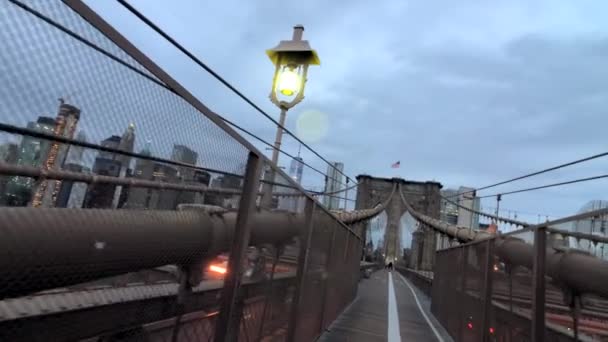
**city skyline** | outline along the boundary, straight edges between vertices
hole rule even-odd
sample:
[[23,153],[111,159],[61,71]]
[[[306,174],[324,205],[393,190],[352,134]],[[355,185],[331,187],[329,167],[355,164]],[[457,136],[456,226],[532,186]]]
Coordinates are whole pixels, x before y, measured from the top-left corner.
[[[6,140],[0,146],[2,161],[24,166],[30,166],[56,170],[91,173],[120,178],[134,177],[160,181],[195,185],[199,184],[210,185],[212,177],[210,173],[185,166],[177,166],[122,154],[117,151],[133,153],[137,142],[135,124],[131,121],[121,135],[115,134],[106,137],[99,142],[99,146],[117,150],[116,153],[73,145],[59,143],[44,139],[22,134],[21,139],[7,139],[5,134],[0,134]],[[11,176],[2,178],[0,186],[6,193],[2,194],[2,204],[13,206],[67,207],[72,208],[120,208],[126,205],[131,208],[175,209],[181,203],[204,203],[206,196],[193,192],[124,187],[120,185],[104,184],[86,184],[72,181],[48,180],[42,178],[39,182],[27,177]],[[87,142],[87,136],[82,129],[77,130],[81,109],[60,99],[57,117],[41,116],[25,125],[29,129],[80,141]],[[186,145],[173,143],[170,155],[172,161],[197,166],[199,154]],[[140,152],[142,156],[151,156],[150,140],[146,140]],[[84,156],[94,154],[93,159],[86,162]],[[222,186],[235,187],[222,181]],[[150,195],[154,198],[151,204]]]

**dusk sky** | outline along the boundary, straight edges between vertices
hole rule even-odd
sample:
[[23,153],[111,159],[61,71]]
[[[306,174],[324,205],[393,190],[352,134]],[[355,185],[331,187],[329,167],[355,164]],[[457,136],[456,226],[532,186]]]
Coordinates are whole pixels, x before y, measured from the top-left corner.
[[[275,46],[282,39],[290,39],[294,24],[305,25],[304,37],[320,55],[322,66],[310,68],[305,100],[288,113],[287,125],[327,159],[345,163],[345,172],[353,178],[359,174],[423,181],[436,179],[446,187],[470,186],[478,187],[607,150],[606,137],[608,98],[608,23],[605,19],[608,4],[600,1],[398,1],[308,1],[304,2],[254,1],[203,2],[192,0],[173,2],[131,0],[132,4],[278,120],[278,109],[268,100],[273,68],[264,51]],[[86,1],[100,14],[214,111],[272,142],[276,131],[274,125],[180,53],[114,1]],[[502,197],[501,208],[519,211],[519,218],[535,222],[538,214],[556,217],[574,213],[590,199],[606,199],[607,180],[598,181]],[[479,193],[483,195],[607,173],[608,160],[601,159]],[[306,169],[303,185],[320,187],[323,179]],[[303,159],[325,172],[324,164],[303,148]],[[326,133],[320,136],[296,127],[299,120]],[[299,145],[286,136],[284,150],[296,155]],[[201,134],[193,126],[187,134],[195,140]],[[494,199],[481,202],[484,209],[495,206]],[[125,116],[115,127],[126,127],[130,119]],[[399,169],[389,168],[395,161],[402,161]],[[314,116],[324,119],[312,124],[308,120]],[[148,139],[140,135],[139,148]],[[281,163],[287,167],[288,159],[282,156]],[[239,167],[241,160],[228,167]]]
[[[328,125],[326,136],[309,144],[327,158],[344,162],[346,172],[353,177],[362,173],[387,177],[397,176],[414,180],[438,180],[446,187],[468,186],[477,187],[546,167],[605,151],[608,99],[608,24],[604,18],[608,5],[600,1],[459,1],[386,1],[371,3],[367,1],[329,2],[229,1],[215,2],[181,1],[179,5],[153,1],[132,0],[131,3],[267,111],[278,117],[278,111],[268,99],[273,67],[263,52],[283,39],[290,39],[293,24],[303,24],[306,29],[304,36],[319,53],[323,65],[311,68],[304,101],[289,113],[287,126],[296,132],[296,120],[312,110],[326,114]],[[238,122],[269,141],[274,140],[274,126],[204,72],[181,56],[114,2],[88,2],[216,112]],[[558,216],[573,213],[590,199],[605,199],[606,180],[503,197],[501,207],[526,213]],[[488,194],[606,173],[607,159],[594,161],[482,192]],[[297,143],[287,137],[284,147],[288,152],[297,153]],[[306,185],[319,185],[316,178],[307,170],[303,180]],[[317,167],[325,169],[309,152],[303,152],[303,157]],[[401,169],[391,169],[390,164],[401,160]],[[484,200],[483,207],[494,206],[494,200]]]

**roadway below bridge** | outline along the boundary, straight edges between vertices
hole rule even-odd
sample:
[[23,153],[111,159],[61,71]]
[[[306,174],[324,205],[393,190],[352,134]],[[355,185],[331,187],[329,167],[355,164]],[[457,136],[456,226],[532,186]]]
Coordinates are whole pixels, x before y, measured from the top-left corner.
[[396,271],[390,272],[382,270],[373,273],[369,279],[363,279],[360,283],[357,297],[349,307],[344,311],[321,337],[318,341],[329,342],[386,341],[390,342],[401,341],[453,341],[443,328],[431,314],[429,298],[421,292],[410,282]]

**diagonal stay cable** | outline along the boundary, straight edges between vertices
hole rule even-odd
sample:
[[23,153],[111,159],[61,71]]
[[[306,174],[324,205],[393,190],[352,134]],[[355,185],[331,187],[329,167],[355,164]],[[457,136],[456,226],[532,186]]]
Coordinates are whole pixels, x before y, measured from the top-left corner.
[[596,176],[590,177],[577,179],[563,182],[548,184],[540,186],[522,189],[506,192],[489,195],[480,196],[477,198],[484,198],[495,197],[499,195],[507,195],[544,189],[554,187],[584,182],[601,179],[608,178],[608,173],[603,175]]
[[531,177],[545,173],[581,163],[603,157],[608,156],[608,152],[604,152],[569,162],[541,170],[517,177],[503,181],[485,186],[472,190],[459,193],[448,196],[446,197],[455,197],[464,194],[471,193],[475,191],[479,191],[491,188],[509,183],[523,179]]
[[272,117],[222,77],[169,35],[125,0],[117,0],[121,5],[160,35],[199,66],[210,74],[239,97],[272,122],[286,133],[291,136],[328,165],[333,168],[348,179],[352,181],[350,177],[334,166],[322,156],[285,127],[281,125]]

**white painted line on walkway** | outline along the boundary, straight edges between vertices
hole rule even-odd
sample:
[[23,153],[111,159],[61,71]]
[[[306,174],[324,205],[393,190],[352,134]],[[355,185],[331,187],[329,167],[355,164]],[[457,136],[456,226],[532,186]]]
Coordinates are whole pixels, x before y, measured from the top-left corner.
[[[405,278],[399,273],[399,275],[402,281],[408,286],[414,297],[416,303],[420,311],[433,332],[437,338],[439,342],[444,342],[443,338],[441,336],[431,321],[422,307],[420,302],[414,289],[413,288]],[[389,318],[389,325],[390,323],[390,316]]]
[[401,341],[400,328],[399,324],[398,311],[396,303],[396,297],[393,283],[392,272],[388,272],[388,335],[388,342],[394,342]]

